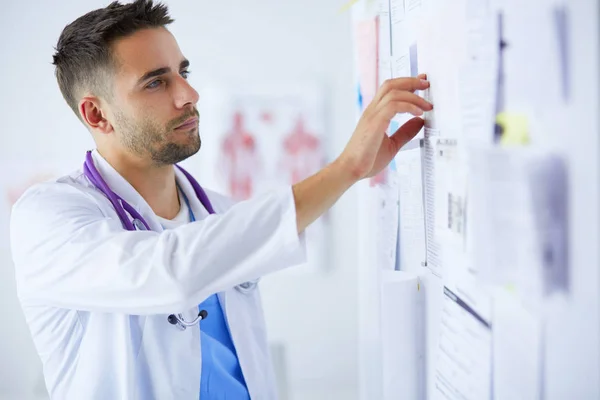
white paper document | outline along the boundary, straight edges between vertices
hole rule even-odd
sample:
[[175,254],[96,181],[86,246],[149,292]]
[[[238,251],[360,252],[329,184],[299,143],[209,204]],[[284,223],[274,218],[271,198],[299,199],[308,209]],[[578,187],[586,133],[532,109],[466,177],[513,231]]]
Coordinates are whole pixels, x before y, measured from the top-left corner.
[[444,287],[443,307],[440,330],[440,336],[436,361],[435,382],[435,392],[431,398],[438,400],[485,400],[491,398],[492,358],[492,332],[490,323],[479,314],[448,288]]
[[420,9],[422,4],[421,0],[405,0],[405,6],[408,14],[418,12]]
[[386,172],[385,181],[372,189],[372,191],[377,198],[377,236],[379,264],[379,268],[383,270],[396,270],[396,264],[398,225],[398,178],[396,173],[389,168]]
[[417,271],[424,263],[426,259],[424,210],[423,203],[424,198],[421,162],[421,150],[417,139],[404,147],[396,157],[399,192],[399,219],[398,252],[397,258],[399,269],[405,271]]
[[525,148],[515,149],[491,148],[477,150],[470,155],[470,200],[472,204],[469,217],[473,219],[472,230],[472,251],[475,262],[479,269],[479,277],[486,283],[501,286],[511,285],[527,302],[529,307],[539,307],[544,296],[558,290],[569,290],[567,200],[568,188],[566,164],[560,155]]
[[423,292],[419,290],[419,279],[417,274],[400,271],[385,271],[381,276],[381,305],[382,327],[381,331],[382,339],[383,387],[383,400],[410,399],[417,399],[422,397],[424,372],[423,367],[423,352],[424,336],[422,320],[423,316],[422,307],[422,300]]
[[392,25],[393,27],[397,24],[403,22],[405,19],[405,0],[389,0],[389,4],[390,8]]
[[418,71],[417,56],[417,47],[416,30],[420,20],[421,0],[390,0],[391,31],[392,69],[394,77],[416,76]]
[[494,298],[493,305],[493,384],[494,400],[518,400],[541,399],[543,378],[542,348],[542,324],[540,318],[535,316],[526,310],[515,295],[506,291],[499,291]]
[[505,44],[499,38],[498,16],[494,12],[489,1],[468,1],[466,12],[465,29],[465,58],[459,70],[459,90],[461,102],[461,114],[463,129],[463,137],[471,144],[477,143],[488,144],[492,142],[494,137],[494,115],[503,102],[503,71],[499,70],[498,61]]
[[390,0],[391,32],[391,53],[392,71],[393,77],[398,77],[409,76],[410,70],[410,63],[407,37],[409,27],[406,19],[405,6],[405,0]]
[[378,16],[378,51],[379,49],[378,58],[378,74],[379,86],[386,80],[392,78],[391,50],[392,52],[391,45],[392,45],[391,38],[390,13],[390,6],[388,0],[380,0]]
[[426,265],[436,276],[442,276],[442,248],[439,239],[436,235],[436,227],[443,219],[447,214],[447,209],[443,200],[436,196],[437,187],[440,183],[436,181],[436,148],[435,150],[436,137],[431,137],[426,131],[426,136],[421,142],[423,187],[425,200],[424,202],[426,249]]

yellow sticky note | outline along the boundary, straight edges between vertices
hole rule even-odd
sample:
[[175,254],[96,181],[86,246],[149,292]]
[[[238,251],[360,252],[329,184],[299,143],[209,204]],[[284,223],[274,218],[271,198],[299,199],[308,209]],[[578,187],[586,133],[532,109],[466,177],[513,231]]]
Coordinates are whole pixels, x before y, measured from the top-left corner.
[[504,286],[505,290],[511,293],[516,293],[516,285],[513,283],[509,283]]
[[521,145],[528,144],[530,140],[529,133],[529,125],[527,116],[523,114],[507,112],[501,112],[496,117],[496,122],[502,129],[502,133],[500,139],[500,143],[503,145]]
[[360,0],[350,0],[340,8],[339,13],[342,13],[347,11],[355,4]]
[[[339,11],[339,13],[343,13],[349,10],[357,3],[361,0],[350,0],[342,6]],[[367,4],[372,6],[375,0],[362,0],[363,1]]]

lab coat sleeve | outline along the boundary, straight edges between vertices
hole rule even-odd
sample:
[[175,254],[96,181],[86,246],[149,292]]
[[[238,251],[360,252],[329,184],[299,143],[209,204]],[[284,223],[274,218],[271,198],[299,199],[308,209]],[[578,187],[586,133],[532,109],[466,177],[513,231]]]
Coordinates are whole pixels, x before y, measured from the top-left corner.
[[141,315],[180,312],[196,306],[210,295],[264,275],[306,261],[304,238],[297,233],[295,206],[292,190],[288,187],[254,199],[237,203],[221,215],[212,215],[202,220],[163,232],[141,231],[131,232],[123,229],[120,220],[106,216],[96,199],[89,193],[66,183],[40,184],[30,190],[14,205],[11,217],[11,244],[19,297],[24,304],[41,305],[89,311],[116,312]]

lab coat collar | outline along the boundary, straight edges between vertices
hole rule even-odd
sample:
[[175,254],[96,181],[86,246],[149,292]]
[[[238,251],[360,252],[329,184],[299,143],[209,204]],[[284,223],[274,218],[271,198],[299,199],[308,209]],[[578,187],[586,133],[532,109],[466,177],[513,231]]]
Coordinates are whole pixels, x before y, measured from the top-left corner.
[[[128,181],[116,171],[116,170],[96,149],[92,151],[92,157],[96,167],[112,191],[116,193],[125,201],[134,207],[146,220],[152,230],[161,232],[163,229],[154,212],[146,201]],[[176,179],[189,201],[193,212],[197,216],[204,215],[208,213],[202,205],[195,193],[191,184],[182,172],[174,166]]]
[[187,178],[180,169],[175,167],[175,173],[176,179],[182,191],[184,192],[188,199],[192,210],[197,219],[201,219],[200,216],[206,216],[210,212],[203,206],[195,192],[193,187]]
[[120,175],[118,171],[95,149],[92,152],[92,157],[95,165],[102,177],[106,182],[110,189],[120,196],[124,200],[145,216],[147,209],[151,209],[150,207],[141,195],[137,191],[124,177]]

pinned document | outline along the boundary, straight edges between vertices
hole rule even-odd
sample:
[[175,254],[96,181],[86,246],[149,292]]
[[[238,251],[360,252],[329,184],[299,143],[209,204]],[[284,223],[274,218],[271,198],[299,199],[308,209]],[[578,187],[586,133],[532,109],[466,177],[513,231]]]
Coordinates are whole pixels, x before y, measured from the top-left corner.
[[482,281],[497,286],[512,285],[529,307],[537,308],[543,297],[558,290],[568,290],[569,275],[568,260],[568,230],[567,209],[568,179],[566,163],[560,155],[552,152],[525,148],[489,148],[470,153],[470,199],[472,205],[470,218],[474,220],[472,238],[474,260],[479,269],[479,276]]
[[448,287],[444,287],[443,307],[435,375],[435,392],[432,397],[433,399],[472,400],[491,399],[492,387],[492,325],[485,318]]
[[416,274],[399,271],[386,271],[381,275],[382,337],[383,385],[383,400],[410,399],[417,399],[422,398],[424,385],[423,323],[422,298],[423,294],[419,289],[419,279]]
[[506,290],[498,290],[493,301],[493,354],[494,366],[493,370],[494,394],[493,398],[500,400],[517,400],[538,399],[542,398],[543,374],[543,354],[542,325],[541,318],[531,313],[518,301],[518,297]]
[[399,192],[399,211],[398,258],[399,269],[405,271],[417,271],[425,261],[426,257],[425,234],[425,225],[423,201],[424,199],[421,160],[421,152],[419,140],[415,139],[403,147],[396,157]]
[[436,235],[436,220],[442,216],[444,212],[443,206],[440,202],[440,199],[436,197],[435,149],[435,141],[434,137],[429,137],[426,130],[426,137],[421,140],[421,151],[422,179],[424,198],[426,259],[425,264],[436,276],[442,276],[442,250],[441,245]]

